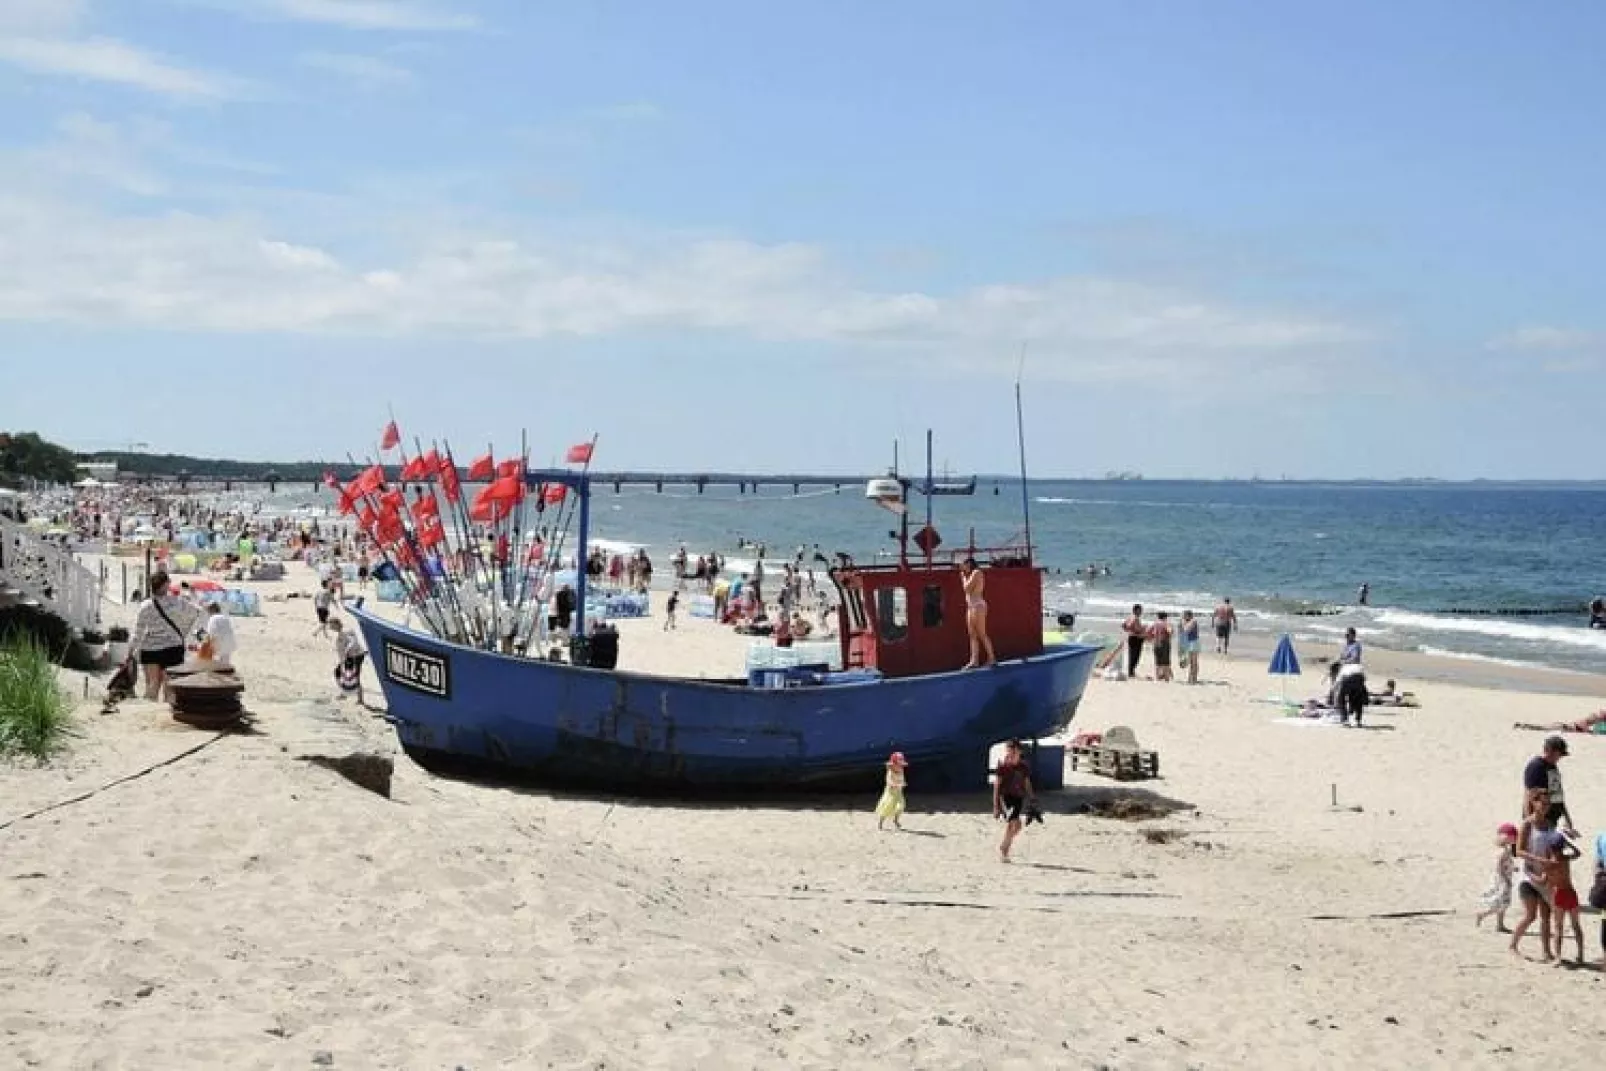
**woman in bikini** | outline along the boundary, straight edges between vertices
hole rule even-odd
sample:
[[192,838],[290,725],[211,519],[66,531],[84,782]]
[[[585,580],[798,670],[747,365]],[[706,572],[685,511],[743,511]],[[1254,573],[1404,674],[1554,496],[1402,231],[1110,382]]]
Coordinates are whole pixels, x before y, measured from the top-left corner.
[[[987,604],[984,596],[985,586],[985,577],[978,569],[974,558],[967,558],[960,567],[966,601],[967,617],[967,627],[970,643],[970,660],[964,668],[971,669],[995,663],[994,649],[987,632]],[[984,652],[985,660],[980,659]]]

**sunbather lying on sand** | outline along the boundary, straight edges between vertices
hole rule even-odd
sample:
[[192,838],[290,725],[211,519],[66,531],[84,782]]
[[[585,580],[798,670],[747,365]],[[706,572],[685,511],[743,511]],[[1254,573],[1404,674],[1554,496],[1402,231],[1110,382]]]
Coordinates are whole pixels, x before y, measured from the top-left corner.
[[1414,694],[1408,691],[1397,691],[1395,679],[1388,679],[1383,691],[1378,693],[1369,693],[1369,704],[1379,706],[1414,707],[1419,705]]
[[1567,732],[1606,735],[1606,709],[1595,714],[1573,722],[1562,722],[1543,724],[1518,722],[1513,725],[1515,729],[1552,732]]

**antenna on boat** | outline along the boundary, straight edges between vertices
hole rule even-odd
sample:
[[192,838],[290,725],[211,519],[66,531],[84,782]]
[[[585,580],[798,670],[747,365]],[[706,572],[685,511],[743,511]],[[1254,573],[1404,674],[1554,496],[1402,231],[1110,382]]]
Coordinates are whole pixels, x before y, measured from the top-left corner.
[[1017,433],[1020,465],[1022,505],[1027,555],[1028,562],[1032,560],[1032,547],[1027,468],[1022,400],[1022,381],[1026,356],[1027,344],[1022,342],[1015,384],[1015,403],[1017,422]]

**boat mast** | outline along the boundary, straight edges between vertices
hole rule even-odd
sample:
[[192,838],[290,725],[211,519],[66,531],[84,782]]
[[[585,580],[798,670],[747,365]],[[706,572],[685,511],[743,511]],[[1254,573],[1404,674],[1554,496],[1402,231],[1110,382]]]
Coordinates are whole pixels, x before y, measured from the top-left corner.
[[1021,384],[1027,345],[1023,342],[1015,385],[1015,401],[1021,481],[1021,494],[1027,556],[1028,561],[1033,561],[1028,485]]
[[[926,506],[925,527],[929,533],[932,527],[933,499],[936,490],[933,481],[932,459],[933,431],[928,428],[926,434],[926,482],[925,486]],[[931,566],[932,556],[929,535],[922,540],[928,545],[924,549],[925,561],[927,566]]]

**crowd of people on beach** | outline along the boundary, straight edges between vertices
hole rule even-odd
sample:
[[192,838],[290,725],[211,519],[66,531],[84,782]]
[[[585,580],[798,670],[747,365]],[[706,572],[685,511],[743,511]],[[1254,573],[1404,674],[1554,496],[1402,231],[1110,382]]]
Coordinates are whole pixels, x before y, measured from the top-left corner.
[[[1510,933],[1510,952],[1522,957],[1521,943],[1537,919],[1539,924],[1541,961],[1563,963],[1563,945],[1569,933],[1576,943],[1576,966],[1586,963],[1585,940],[1580,916],[1581,900],[1573,878],[1573,863],[1589,854],[1593,855],[1593,873],[1587,896],[1589,906],[1606,912],[1606,831],[1595,836],[1592,852],[1587,854],[1566,801],[1560,764],[1570,751],[1566,738],[1553,735],[1544,740],[1540,753],[1529,760],[1523,771],[1523,802],[1520,823],[1503,822],[1496,831],[1496,855],[1491,883],[1482,895],[1476,924],[1493,917],[1499,932]],[[1512,906],[1514,889],[1522,914],[1514,929],[1506,927],[1506,915]],[[1606,919],[1601,918],[1599,936],[1602,967],[1606,967]]]
[[[1168,610],[1159,610],[1152,621],[1144,621],[1144,606],[1134,603],[1131,612],[1120,624],[1121,642],[1097,666],[1109,679],[1134,680],[1138,678],[1145,648],[1151,653],[1154,680],[1168,683],[1176,680],[1173,664],[1173,649],[1177,667],[1186,673],[1185,683],[1198,684],[1202,646],[1200,621],[1191,609],[1184,609],[1175,625]],[[1239,623],[1230,598],[1222,601],[1212,614],[1216,653],[1225,655]]]

